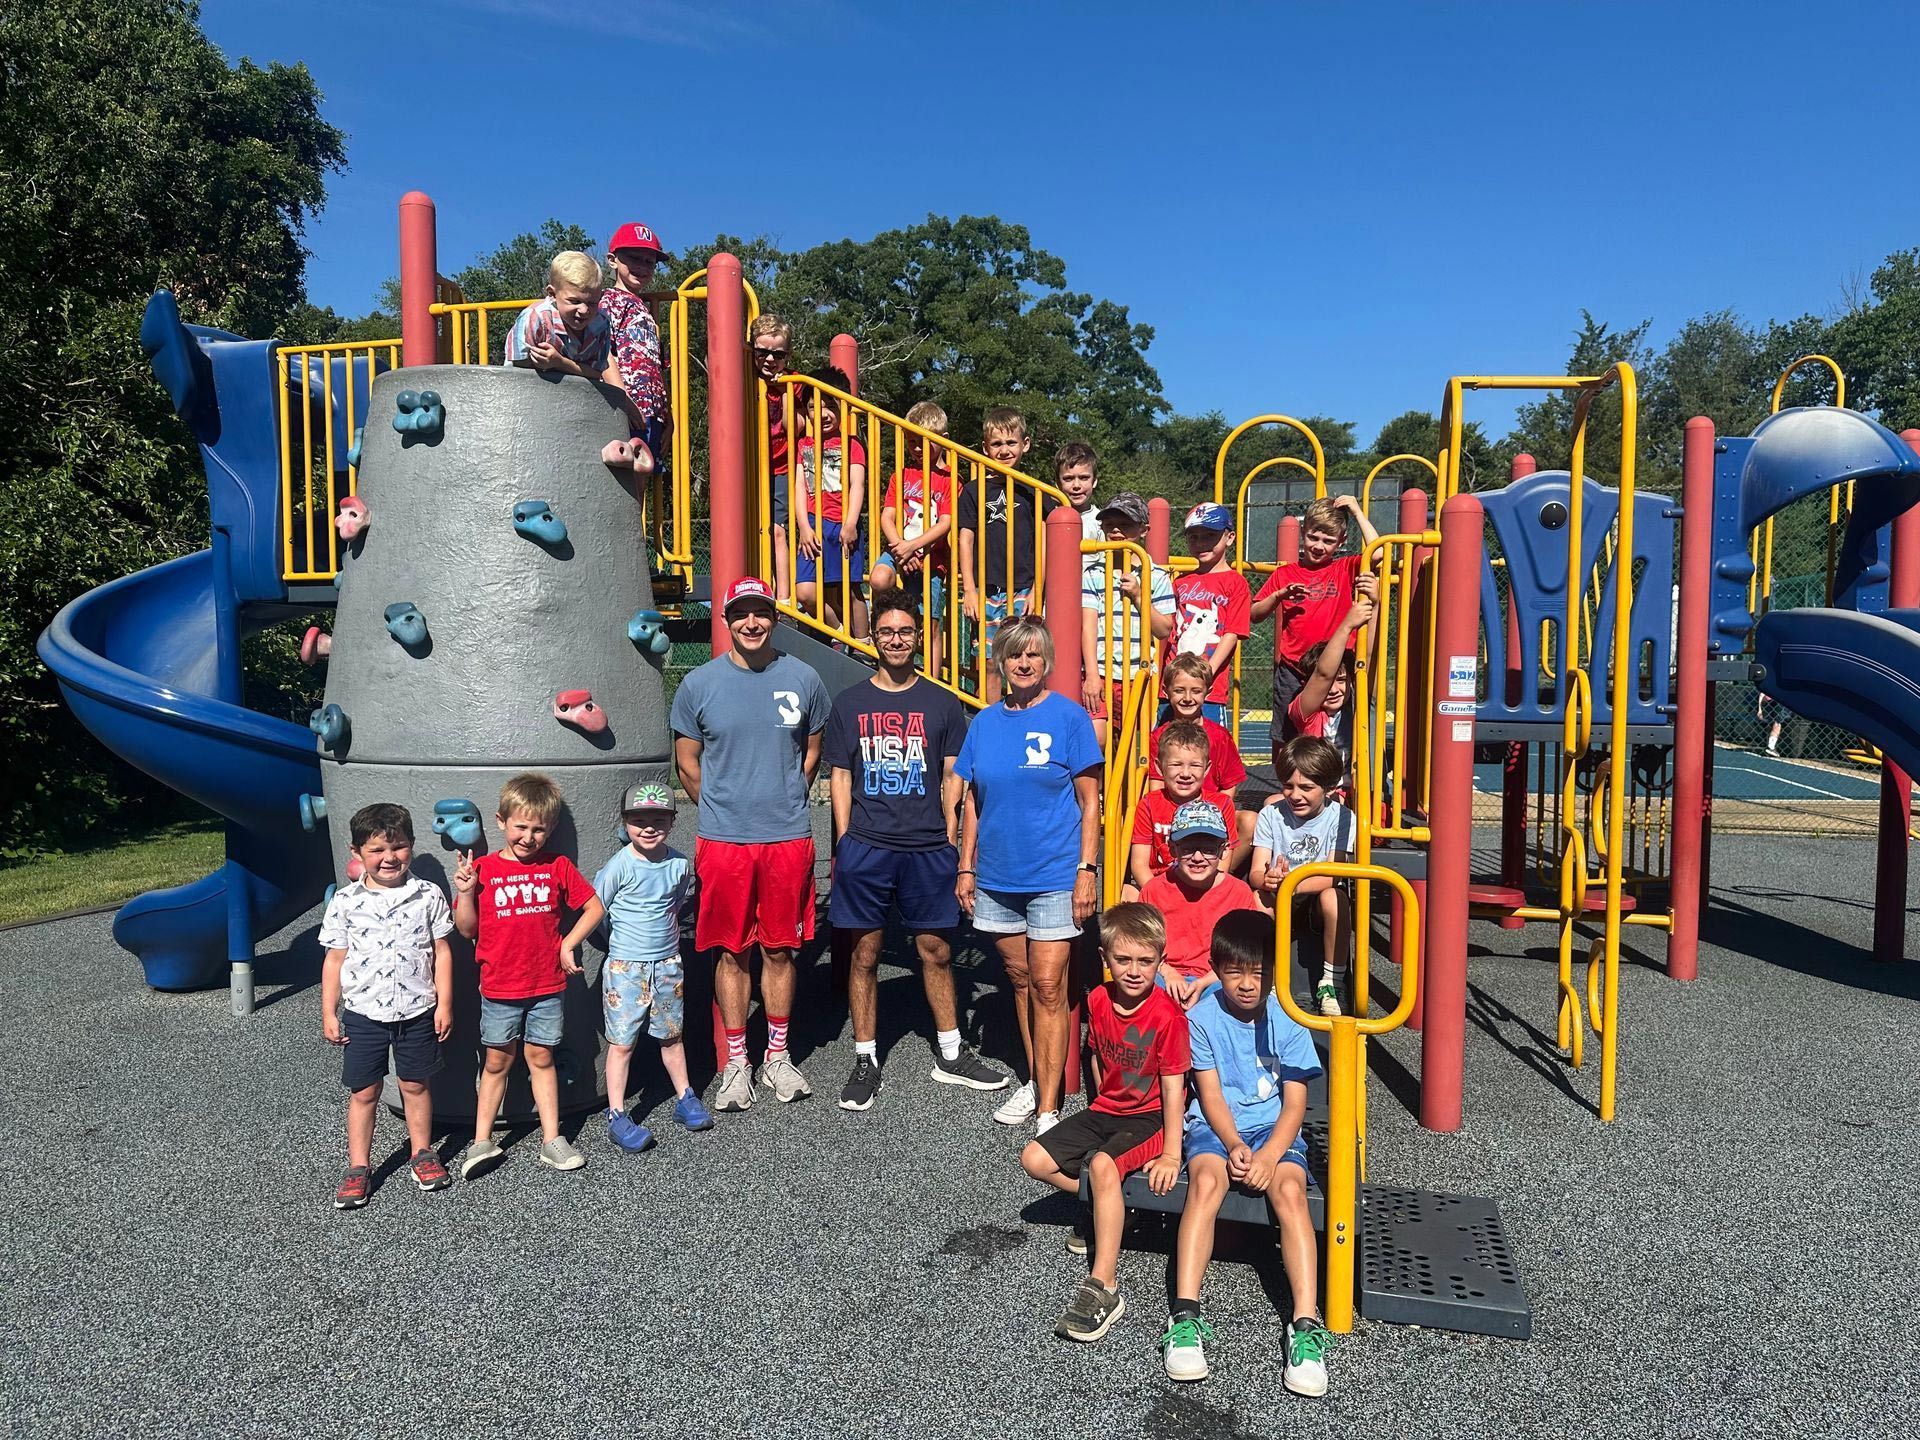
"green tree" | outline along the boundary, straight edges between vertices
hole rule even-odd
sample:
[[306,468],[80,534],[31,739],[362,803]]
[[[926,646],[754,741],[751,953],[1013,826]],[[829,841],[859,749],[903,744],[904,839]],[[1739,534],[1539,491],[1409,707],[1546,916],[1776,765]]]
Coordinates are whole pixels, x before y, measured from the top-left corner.
[[1849,378],[1849,404],[1875,413],[1895,431],[1920,426],[1920,248],[1893,253],[1873,273],[1870,284],[1874,302],[1845,317],[1834,327],[1833,347]]
[[343,136],[319,115],[319,93],[304,66],[230,64],[197,28],[197,7],[185,0],[125,0],[113,5],[49,0],[0,8],[0,292],[0,497],[12,517],[0,549],[0,742],[8,752],[7,828],[11,845],[95,826],[117,807],[144,803],[161,792],[82,739],[32,652],[33,640],[59,607],[90,586],[205,545],[204,481],[196,452],[152,377],[136,340],[143,304],[158,285],[173,288],[188,319],[255,335],[272,335],[304,304],[304,224],[324,201],[326,175],[343,164]]
[[[1496,448],[1495,462],[1501,475],[1512,455],[1524,451],[1532,454],[1541,470],[1569,468],[1576,401],[1572,391],[1556,391],[1518,409],[1513,431]],[[1598,375],[1623,360],[1633,367],[1638,381],[1652,370],[1653,354],[1644,342],[1651,320],[1618,332],[1583,309],[1581,326],[1574,339],[1566,369],[1567,375]],[[1616,384],[1605,389],[1592,404],[1587,430],[1584,474],[1607,486],[1617,484],[1621,454],[1621,388]]]

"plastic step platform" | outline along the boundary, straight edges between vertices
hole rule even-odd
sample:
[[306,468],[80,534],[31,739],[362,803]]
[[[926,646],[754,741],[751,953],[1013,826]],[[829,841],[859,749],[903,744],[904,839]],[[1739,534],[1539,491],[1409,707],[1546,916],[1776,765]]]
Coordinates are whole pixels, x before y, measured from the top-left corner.
[[1496,1201],[1489,1198],[1374,1185],[1360,1186],[1360,1248],[1356,1288],[1359,1311],[1370,1320],[1521,1339],[1531,1338],[1531,1313]]

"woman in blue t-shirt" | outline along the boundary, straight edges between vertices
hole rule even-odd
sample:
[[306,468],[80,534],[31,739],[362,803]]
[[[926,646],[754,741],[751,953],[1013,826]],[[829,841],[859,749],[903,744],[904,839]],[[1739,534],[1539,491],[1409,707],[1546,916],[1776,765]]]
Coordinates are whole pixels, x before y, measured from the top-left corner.
[[994,1115],[1002,1124],[1020,1124],[1037,1113],[1040,1133],[1052,1127],[1062,1103],[1069,1027],[1067,976],[1072,943],[1098,904],[1099,788],[1103,756],[1087,713],[1080,705],[1045,689],[1054,658],[1053,642],[1042,619],[1025,615],[1002,624],[993,650],[1003,687],[1001,701],[979,713],[969,728],[954,769],[967,787],[962,820],[956,897],[978,931],[993,936],[1014,991],[1016,1017],[1031,1076]]

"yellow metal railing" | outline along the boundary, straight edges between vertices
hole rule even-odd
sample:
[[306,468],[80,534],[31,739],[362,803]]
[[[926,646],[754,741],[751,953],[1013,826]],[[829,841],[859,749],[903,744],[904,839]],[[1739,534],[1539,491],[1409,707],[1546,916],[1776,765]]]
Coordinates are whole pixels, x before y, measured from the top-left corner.
[[332,522],[340,500],[357,491],[357,464],[352,463],[372,378],[381,370],[400,366],[399,339],[280,347],[274,353],[278,379],[282,543],[282,578],[295,582],[329,582],[339,569],[339,539]]
[[[1134,817],[1146,784],[1148,743],[1158,711],[1161,643],[1152,636],[1151,559],[1142,546],[1131,542],[1082,542],[1083,591],[1090,581],[1099,588],[1107,620],[1096,628],[1095,645],[1084,661],[1089,683],[1101,685],[1107,718],[1102,741],[1105,760],[1103,806],[1103,905],[1117,904],[1126,883]],[[1117,597],[1120,581],[1130,576],[1137,586],[1138,605]],[[1083,624],[1094,616],[1083,608]]]
[[[988,593],[986,523],[979,526],[971,573],[963,576],[957,511],[969,488],[982,521],[1011,498],[1029,518],[1006,526],[1001,560],[1010,585],[1021,559],[1030,558],[1033,582],[1023,609],[1037,611],[1045,580],[1045,510],[1048,502],[1065,503],[1064,492],[823,382],[795,373],[781,378],[772,397],[766,384],[755,379],[753,428],[756,432],[757,574],[773,576],[772,486],[788,486],[787,522],[783,533],[797,576],[803,543],[821,546],[820,497],[801,483],[799,457],[803,438],[822,435],[823,419],[830,416],[841,447],[843,536],[848,513],[858,504],[847,543],[860,551],[867,574],[888,552],[879,517],[884,506],[902,534],[908,520],[903,499],[887,508],[893,479],[917,468],[928,486],[947,490],[956,522],[948,535],[944,577],[931,564],[898,573],[898,583],[918,589],[930,638],[937,629],[940,642],[923,661],[923,674],[977,709],[994,695],[986,649],[962,625],[962,595],[970,590],[982,606]],[[806,629],[872,659],[876,655],[865,633],[865,598],[844,562],[835,580],[819,579],[825,568],[816,557],[810,593],[777,596],[777,608]],[[769,402],[777,407],[787,439],[787,473],[774,476],[768,451],[766,418]],[[850,441],[858,447],[862,474],[855,482]],[[815,445],[815,475],[824,469]]]
[[[1368,861],[1374,840],[1397,839],[1423,844],[1430,842],[1430,828],[1406,823],[1409,728],[1401,719],[1409,714],[1409,694],[1417,667],[1412,665],[1413,603],[1422,550],[1440,545],[1438,531],[1382,535],[1364,547],[1362,567],[1380,582],[1373,622],[1361,631],[1355,642],[1353,688],[1347,704],[1353,717],[1354,806],[1359,859]],[[1386,781],[1389,774],[1394,778],[1389,798]]]
[[[1757,616],[1770,606],[1772,588],[1775,517],[1771,516],[1749,537],[1750,555],[1755,569],[1749,581],[1748,609]],[[1828,527],[1826,541],[1825,600],[1831,606],[1840,526],[1844,515],[1851,515],[1854,498],[1854,482],[1850,480],[1830,488],[1828,496]],[[1831,373],[1835,386],[1834,407],[1844,408],[1846,404],[1846,385],[1844,373],[1837,361],[1823,354],[1809,353],[1796,358],[1787,365],[1776,380],[1770,399],[1770,415],[1781,411],[1787,383],[1795,371],[1811,363],[1822,365]]]
[[[1397,872],[1365,862],[1315,862],[1288,870],[1274,902],[1276,934],[1275,991],[1282,1007],[1295,1024],[1329,1035],[1328,1087],[1329,1121],[1325,1184],[1325,1317],[1329,1330],[1349,1334],[1353,1325],[1356,1263],[1359,1249],[1357,1193],[1365,1158],[1365,1037],[1389,1033],[1409,1019],[1419,991],[1420,904],[1411,884]],[[1401,988],[1396,1006],[1387,1016],[1371,1017],[1366,967],[1369,931],[1360,900],[1356,898],[1353,984],[1354,1015],[1324,1016],[1304,1010],[1293,996],[1291,923],[1294,893],[1303,881],[1320,876],[1356,882],[1357,897],[1378,881],[1396,892],[1404,908],[1400,936]]]

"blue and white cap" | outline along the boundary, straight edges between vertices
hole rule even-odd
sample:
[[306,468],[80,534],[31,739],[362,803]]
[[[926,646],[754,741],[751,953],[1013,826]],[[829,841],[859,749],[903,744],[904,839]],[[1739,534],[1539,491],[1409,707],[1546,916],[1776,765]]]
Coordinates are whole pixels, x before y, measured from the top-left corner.
[[1232,512],[1225,505],[1213,502],[1204,502],[1191,507],[1185,518],[1183,529],[1202,529],[1224,532],[1233,528]]
[[1220,811],[1212,802],[1203,799],[1184,802],[1175,813],[1169,838],[1170,843],[1178,843],[1184,839],[1203,835],[1212,837],[1224,842],[1228,839],[1228,832]]

